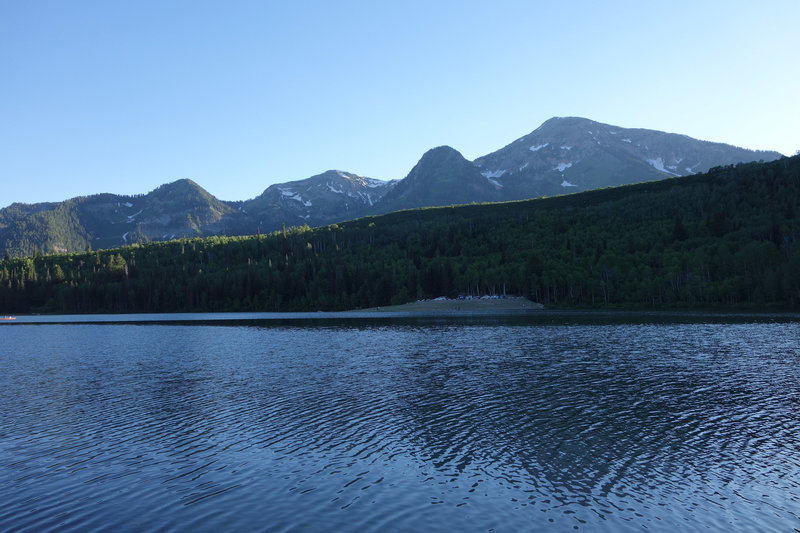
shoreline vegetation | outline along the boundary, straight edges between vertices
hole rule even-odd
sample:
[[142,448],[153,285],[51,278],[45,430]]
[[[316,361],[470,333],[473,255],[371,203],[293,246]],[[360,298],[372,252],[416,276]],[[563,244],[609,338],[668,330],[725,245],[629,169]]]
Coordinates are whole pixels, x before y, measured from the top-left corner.
[[17,258],[0,259],[0,315],[40,314],[298,312],[393,309],[464,312],[475,306],[490,309],[512,304],[496,295],[516,295],[554,309],[776,309],[791,311],[800,309],[800,155],[768,163],[751,163],[715,168],[705,174],[517,202],[477,204],[408,210],[350,221],[319,228],[293,227],[267,235],[240,237],[218,236],[136,244],[115,249]]

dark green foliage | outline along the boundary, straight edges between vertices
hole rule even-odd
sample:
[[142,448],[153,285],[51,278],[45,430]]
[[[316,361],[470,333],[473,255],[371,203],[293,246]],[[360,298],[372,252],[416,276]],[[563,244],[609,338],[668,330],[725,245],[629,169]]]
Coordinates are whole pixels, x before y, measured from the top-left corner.
[[79,211],[82,199],[74,199],[57,204],[46,203],[33,205],[14,204],[0,211],[0,235],[3,239],[4,254],[15,256],[29,256],[34,254],[36,250],[43,250],[47,252],[65,252],[71,249],[85,249],[88,243],[84,236],[86,232],[81,223]]
[[113,312],[338,310],[391,304],[444,295],[522,294],[545,304],[565,306],[779,306],[792,309],[800,306],[800,156],[764,164],[754,163],[715,168],[706,174],[530,201],[411,210],[314,229],[304,227],[249,237],[211,237],[138,244],[112,250],[0,260],[0,313],[49,312],[74,313]]

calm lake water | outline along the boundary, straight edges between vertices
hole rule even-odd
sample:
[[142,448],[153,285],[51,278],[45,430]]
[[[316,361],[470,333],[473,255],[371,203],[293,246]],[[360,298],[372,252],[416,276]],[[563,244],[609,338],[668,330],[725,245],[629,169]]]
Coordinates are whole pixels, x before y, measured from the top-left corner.
[[240,316],[221,322],[189,316],[167,324],[144,317],[126,317],[132,322],[75,323],[67,316],[42,324],[0,325],[0,530],[28,531],[101,530],[130,531],[536,531],[797,531],[800,526],[800,322],[795,318],[678,317],[543,314],[496,319],[411,318],[287,320]]

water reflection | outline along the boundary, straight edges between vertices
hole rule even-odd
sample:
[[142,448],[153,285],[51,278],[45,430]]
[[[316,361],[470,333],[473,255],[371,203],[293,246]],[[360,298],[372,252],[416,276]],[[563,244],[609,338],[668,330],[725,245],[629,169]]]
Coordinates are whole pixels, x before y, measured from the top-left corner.
[[181,530],[205,529],[318,530],[520,530],[551,524],[558,529],[621,530],[695,528],[777,531],[796,523],[800,506],[800,328],[795,324],[664,324],[532,325],[513,321],[506,324],[332,324],[320,326],[90,325],[29,326],[5,330],[0,352],[7,369],[0,378],[0,496],[0,522],[14,529],[103,528]]

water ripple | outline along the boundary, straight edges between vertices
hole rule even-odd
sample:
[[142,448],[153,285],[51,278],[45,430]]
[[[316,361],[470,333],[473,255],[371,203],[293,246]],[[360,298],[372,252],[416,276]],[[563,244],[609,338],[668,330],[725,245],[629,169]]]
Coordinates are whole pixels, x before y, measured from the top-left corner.
[[208,326],[58,325],[5,329],[1,354],[6,370],[0,378],[0,520],[3,529],[49,531],[72,529],[164,530],[365,531],[385,530],[474,531],[535,529],[542,526],[605,531],[686,529],[784,531],[800,522],[800,332],[795,324],[716,324],[646,325],[489,325],[276,327]]

